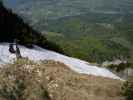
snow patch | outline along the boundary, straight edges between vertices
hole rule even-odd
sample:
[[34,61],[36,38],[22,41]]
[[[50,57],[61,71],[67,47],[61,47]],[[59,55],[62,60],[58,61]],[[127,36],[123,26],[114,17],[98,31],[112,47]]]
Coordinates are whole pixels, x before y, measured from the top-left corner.
[[[66,56],[55,52],[44,49],[37,46],[36,45],[34,49],[30,49],[22,46],[18,46],[20,47],[21,54],[23,57],[27,57],[31,60],[35,61],[46,60],[50,60],[59,61],[65,64],[73,70],[79,73],[91,75],[106,77],[116,79],[122,80],[122,79],[111,72],[107,69],[106,68],[102,68],[95,66],[92,65],[85,61],[78,59]],[[4,64],[13,62],[16,58],[17,57],[13,54],[12,54],[8,51],[9,47],[9,44],[7,43],[2,43],[4,44],[0,44],[0,64]]]

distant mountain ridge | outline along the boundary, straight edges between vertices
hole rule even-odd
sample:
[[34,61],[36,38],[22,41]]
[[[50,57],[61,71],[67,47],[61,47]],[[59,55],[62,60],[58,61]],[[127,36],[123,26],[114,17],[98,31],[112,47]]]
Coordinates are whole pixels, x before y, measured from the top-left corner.
[[28,0],[30,1],[24,0],[4,0],[6,6],[13,8],[15,11],[26,16],[31,17],[35,19],[37,18],[37,15],[42,17],[39,18],[45,17],[52,18],[59,18],[59,17],[75,15],[80,14],[91,12],[96,12],[107,13],[111,12],[109,13],[133,13],[133,1],[131,0],[72,0],[74,1],[70,0]]
[[25,21],[29,23],[31,25],[36,27],[36,24],[40,23],[44,23],[47,24],[46,21],[49,20],[54,19],[58,19],[64,17],[71,16],[80,15],[88,13],[93,13],[110,14],[122,14],[133,13],[133,1],[131,0],[4,0],[4,4],[9,8],[12,8],[14,12],[18,13],[19,15],[23,16],[24,20]]

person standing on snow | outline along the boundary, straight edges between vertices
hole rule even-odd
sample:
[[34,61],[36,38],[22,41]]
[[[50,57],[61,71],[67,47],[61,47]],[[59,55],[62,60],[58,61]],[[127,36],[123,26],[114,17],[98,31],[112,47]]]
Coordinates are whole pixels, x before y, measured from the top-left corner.
[[17,39],[15,45],[16,43],[16,58],[18,59],[22,58],[20,50],[18,46]]
[[11,53],[15,53],[14,46],[13,48],[13,43],[9,44],[9,52]]
[[[18,46],[18,39],[17,41],[15,38],[14,43],[9,44],[9,52],[15,54],[17,59],[18,59],[22,58],[20,50]],[[16,47],[16,49],[14,49],[14,44]]]

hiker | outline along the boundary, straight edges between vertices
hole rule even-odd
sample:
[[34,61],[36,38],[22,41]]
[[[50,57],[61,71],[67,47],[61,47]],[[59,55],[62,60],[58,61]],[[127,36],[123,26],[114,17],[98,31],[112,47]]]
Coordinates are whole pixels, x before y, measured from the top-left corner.
[[15,53],[15,51],[12,43],[10,44],[9,45],[9,52],[11,53]]
[[16,39],[15,38],[14,43],[16,46],[16,50],[15,55],[16,53],[16,58],[18,59],[22,58],[20,50],[18,46],[18,40]]
[[[14,43],[9,44],[9,52],[15,54],[17,59],[18,59],[22,58],[20,50],[18,46],[17,40],[15,38]],[[16,47],[16,49],[14,49],[14,44]]]
[[19,47],[18,46],[16,42],[16,58],[18,59],[22,58]]

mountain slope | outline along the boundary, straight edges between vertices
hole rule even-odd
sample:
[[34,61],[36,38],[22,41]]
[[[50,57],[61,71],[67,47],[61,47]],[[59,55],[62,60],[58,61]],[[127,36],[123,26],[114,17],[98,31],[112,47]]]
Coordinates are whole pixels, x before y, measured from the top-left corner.
[[133,36],[132,34],[133,30],[133,25],[132,20],[133,22],[132,14],[122,15],[124,14],[107,14],[93,13],[90,13],[81,15],[65,17],[59,19],[47,21],[47,26],[43,23],[39,23],[35,26],[42,31],[44,30],[47,31],[45,30],[49,31],[43,33],[46,34],[48,39],[55,42],[61,46],[67,55],[77,57],[88,61],[97,62],[101,63],[102,62],[106,60],[121,59],[129,59],[133,57],[132,54],[133,56],[132,50],[133,50],[132,46],[133,42],[132,40]]
[[[26,45],[27,44],[31,44],[36,42],[37,44],[38,39],[40,38],[39,37],[44,39],[45,42],[46,40],[45,38],[41,36],[41,34],[34,30],[26,23],[25,23],[21,17],[14,13],[9,9],[6,9],[3,5],[1,1],[0,3],[0,42],[13,42],[14,39],[18,39],[20,42],[21,43]],[[36,38],[37,36],[38,38]]]
[[14,1],[16,6],[12,6],[12,2],[8,0],[6,0],[5,5],[12,8],[16,12],[23,16],[26,22],[30,23],[34,28],[38,30],[47,35],[48,40],[51,41],[55,42],[63,50],[65,54],[82,59],[89,61],[101,63],[104,61],[109,60],[118,59],[122,58],[131,60],[132,63],[133,54],[132,51],[133,38],[132,31],[133,33],[132,27],[133,25],[132,20],[133,22],[132,16],[133,2],[130,0],[118,0],[120,1],[112,0],[78,0],[74,1],[66,0],[38,0],[40,1],[32,0],[29,1],[21,0]]
[[1,85],[0,92],[0,99],[3,100],[8,100],[12,98],[18,99],[20,100],[24,99],[25,100],[53,100],[124,100],[124,98],[121,94],[121,86],[124,83],[118,80],[111,79],[89,75],[84,75],[76,73],[72,71],[65,65],[61,63],[53,61],[43,61],[42,63],[38,64],[33,62],[26,59],[27,60],[20,60],[16,62],[13,64],[6,65],[2,68],[0,70],[0,87]]
[[[52,60],[59,61],[67,65],[73,70],[79,73],[88,74],[99,76],[112,78],[115,79],[121,79],[115,75],[108,70],[104,68],[100,68],[96,66],[94,66],[90,64],[89,63],[82,60],[77,59],[65,56],[61,54],[55,53],[57,52],[48,51],[48,50],[37,47],[33,48],[35,49],[30,49],[20,46],[20,50],[23,57],[27,57],[31,60],[35,61],[44,60]],[[0,55],[1,64],[4,63],[2,64],[7,63],[9,63],[13,61],[14,58],[15,60],[15,55],[11,54],[8,50],[9,46],[8,45],[10,44],[1,44],[0,47],[1,57]]]
[[57,44],[51,42],[46,39],[44,35],[43,35],[39,32],[35,30],[19,16],[13,12],[11,11],[13,10],[8,9],[4,6],[2,2],[0,2],[0,42],[9,42],[13,43],[16,38],[19,42],[19,44],[26,45],[24,46],[32,47],[33,44],[35,44],[48,49],[54,50],[59,52],[63,52],[60,47],[56,45]]

